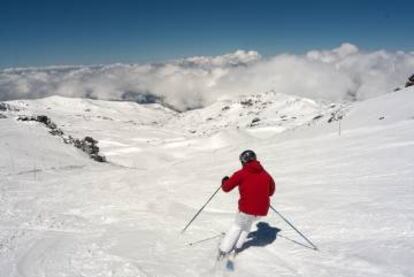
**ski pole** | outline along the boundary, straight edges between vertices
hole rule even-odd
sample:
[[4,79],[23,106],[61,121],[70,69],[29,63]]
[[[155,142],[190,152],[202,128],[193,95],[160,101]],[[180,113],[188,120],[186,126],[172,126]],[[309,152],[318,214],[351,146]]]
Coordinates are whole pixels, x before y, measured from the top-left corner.
[[221,188],[221,184],[217,189],[210,197],[207,201],[199,210],[193,217],[190,221],[183,229],[181,232],[181,234],[185,232],[186,230],[196,218],[207,205],[218,192]]
[[226,234],[223,232],[217,235],[202,239],[197,241],[191,242],[186,245],[190,246],[194,246],[193,245],[201,243],[207,241],[214,239],[218,237],[224,236]]
[[314,250],[318,250],[318,248],[304,235],[294,226],[284,217],[271,205],[270,204],[270,208],[277,214],[291,227],[303,238],[312,246]]

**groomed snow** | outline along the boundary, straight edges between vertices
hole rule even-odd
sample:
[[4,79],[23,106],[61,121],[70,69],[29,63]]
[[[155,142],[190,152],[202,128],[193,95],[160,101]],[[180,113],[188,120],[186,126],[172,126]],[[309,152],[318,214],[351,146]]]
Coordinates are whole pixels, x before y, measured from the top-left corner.
[[[283,95],[267,94],[261,98],[271,97],[275,103],[263,109],[255,105],[243,109],[247,114],[240,117],[240,99],[224,100],[202,110],[179,114],[155,104],[142,106],[133,103],[100,101],[54,97],[37,100],[8,102],[21,110],[17,112],[3,112],[8,117],[0,120],[0,276],[26,277],[49,276],[123,277],[142,276],[353,276],[414,276],[414,242],[414,88],[346,106],[318,103],[305,99],[289,101]],[[273,213],[261,220],[280,230],[272,243],[248,248],[236,258],[233,272],[213,270],[218,238],[188,246],[187,244],[225,232],[231,223],[236,210],[237,192],[227,194],[220,192],[183,235],[181,230],[219,185],[221,178],[239,168],[238,153],[247,148],[255,149],[264,167],[276,178],[277,192],[272,204],[321,249],[315,252],[285,223]],[[110,163],[97,163],[78,150],[47,133],[47,129],[39,123],[15,121],[16,114],[48,114],[66,133],[79,137],[91,135],[96,139]],[[344,113],[339,136],[339,122],[326,123],[332,112]],[[262,119],[257,125],[249,126],[253,115]],[[279,117],[282,109],[289,120]],[[223,111],[223,102],[230,106]],[[250,109],[257,113],[249,116]]]

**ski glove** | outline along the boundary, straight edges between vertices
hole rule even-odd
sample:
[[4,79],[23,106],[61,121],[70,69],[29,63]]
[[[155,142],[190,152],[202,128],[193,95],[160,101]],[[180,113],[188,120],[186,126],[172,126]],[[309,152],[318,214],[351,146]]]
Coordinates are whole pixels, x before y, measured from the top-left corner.
[[222,178],[222,184],[225,184],[223,183],[229,179],[229,178],[230,177],[226,176]]

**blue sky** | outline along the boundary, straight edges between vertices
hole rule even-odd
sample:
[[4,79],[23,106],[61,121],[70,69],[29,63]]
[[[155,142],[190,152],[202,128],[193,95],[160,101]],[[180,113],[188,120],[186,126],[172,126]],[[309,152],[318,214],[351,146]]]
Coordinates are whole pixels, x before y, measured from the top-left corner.
[[133,63],[159,61],[195,55],[216,55],[231,52],[237,49],[255,50],[266,56],[284,52],[301,53],[311,49],[328,49],[336,47],[343,42],[350,42],[363,49],[370,50],[380,49],[414,51],[414,40],[411,35],[414,28],[414,1],[397,0],[391,1],[282,1],[218,1],[212,0],[200,1],[196,0],[186,1],[103,1],[74,0],[58,1],[36,1],[2,0],[0,8],[0,68],[65,64],[95,64],[119,62]]

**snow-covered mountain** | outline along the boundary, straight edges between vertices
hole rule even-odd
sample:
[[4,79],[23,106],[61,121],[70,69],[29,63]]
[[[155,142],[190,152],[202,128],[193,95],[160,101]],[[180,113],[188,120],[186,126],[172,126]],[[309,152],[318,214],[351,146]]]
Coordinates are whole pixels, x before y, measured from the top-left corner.
[[[87,131],[96,127],[103,127],[98,125],[111,125],[128,124],[138,126],[153,126],[171,129],[179,129],[190,134],[205,135],[210,135],[225,129],[258,129],[266,127],[277,133],[311,123],[315,120],[331,116],[343,110],[346,105],[323,101],[316,101],[309,99],[272,92],[238,97],[234,99],[224,99],[204,108],[192,110],[180,113],[158,104],[149,104],[141,105],[133,102],[123,101],[108,101],[54,96],[36,100],[19,100],[7,102],[10,107],[19,111],[18,115],[37,114],[42,114],[50,116],[67,129],[73,132],[79,131],[78,125],[86,126]],[[76,126],[73,130],[69,126]]]
[[312,124],[314,120],[322,119],[322,117],[329,117],[341,111],[346,107],[342,104],[329,103],[322,101],[318,102],[310,99],[297,97],[273,92],[266,93],[248,96],[242,96],[235,99],[221,100],[205,108],[188,111],[169,121],[167,125],[172,126],[180,126],[180,129],[187,130],[191,133],[212,134],[224,129],[245,129],[249,131],[258,133],[263,132],[277,133],[293,129],[306,124]]
[[[277,180],[277,192],[272,204],[315,243],[321,251],[312,251],[298,235],[274,214],[259,220],[268,222],[272,228],[280,229],[272,243],[249,248],[236,258],[233,271],[223,274],[239,276],[412,276],[414,272],[411,262],[414,258],[414,207],[412,203],[414,175],[414,87],[409,87],[400,91],[364,101],[345,104],[322,102],[272,92],[220,100],[205,108],[179,113],[160,105],[72,98],[56,96],[35,100],[17,100],[0,103],[0,276],[210,276],[224,273],[213,270],[218,237],[189,247],[188,243],[217,235],[226,230],[232,221],[236,207],[237,193],[219,193],[184,234],[180,235],[181,229],[217,188],[222,177],[239,168],[238,155],[243,149],[254,149],[265,167]],[[44,124],[34,121],[17,121],[18,116],[47,115],[65,134],[78,138],[90,136],[97,140],[101,152],[107,157],[108,163],[96,163],[80,150],[64,143],[61,137],[51,135]]]

